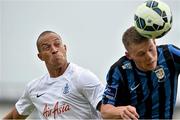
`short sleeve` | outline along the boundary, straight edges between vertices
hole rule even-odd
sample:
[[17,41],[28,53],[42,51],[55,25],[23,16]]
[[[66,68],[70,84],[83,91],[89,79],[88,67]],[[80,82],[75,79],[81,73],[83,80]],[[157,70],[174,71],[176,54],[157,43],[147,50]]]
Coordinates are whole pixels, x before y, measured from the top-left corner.
[[95,109],[96,109],[96,108],[98,104],[102,99],[102,97],[104,90],[104,86],[102,82],[100,81],[96,75],[89,71],[86,71],[82,72],[79,78],[79,83],[84,87],[80,88],[82,93],[83,93],[83,94],[88,100]]
[[169,45],[169,49],[173,57],[176,69],[180,72],[180,48],[177,47],[173,45]]
[[121,74],[118,68],[119,67],[114,67],[116,68],[111,69],[113,68],[110,69],[107,75],[107,83],[103,96],[102,103],[105,104],[110,104],[115,105],[117,93],[118,92],[118,88],[121,84],[120,83],[120,79],[122,79],[121,76]]
[[34,106],[29,97],[28,88],[28,86],[26,86],[26,88],[23,93],[22,95],[15,105],[15,106],[17,110],[20,115],[30,115],[33,111],[34,110]]

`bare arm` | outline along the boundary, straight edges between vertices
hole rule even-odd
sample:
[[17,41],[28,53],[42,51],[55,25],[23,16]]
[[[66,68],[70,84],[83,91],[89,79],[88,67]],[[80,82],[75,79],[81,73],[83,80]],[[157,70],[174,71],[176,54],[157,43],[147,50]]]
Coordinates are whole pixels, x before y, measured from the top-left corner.
[[15,107],[13,107],[13,108],[3,119],[3,120],[14,119],[25,119],[29,116],[24,116],[19,114]]
[[120,106],[116,107],[110,104],[102,104],[101,107],[100,112],[101,110],[102,117],[105,119],[129,119],[138,120],[139,116],[136,111],[136,108],[132,106],[128,105],[129,106]]

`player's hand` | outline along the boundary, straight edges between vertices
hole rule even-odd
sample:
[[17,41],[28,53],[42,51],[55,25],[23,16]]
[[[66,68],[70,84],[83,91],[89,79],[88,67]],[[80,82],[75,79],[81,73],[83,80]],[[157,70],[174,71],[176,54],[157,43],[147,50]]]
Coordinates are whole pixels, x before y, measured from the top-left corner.
[[136,108],[132,106],[128,105],[129,106],[116,106],[109,104],[102,104],[100,110],[101,114],[104,119],[127,119],[125,120],[129,119],[134,120],[138,120],[139,116],[137,112],[136,113]]
[[136,113],[136,108],[132,106],[128,105],[129,106],[122,106],[118,107],[120,117],[123,119],[127,119],[125,120],[129,119],[134,120],[138,120],[139,116],[137,112]]

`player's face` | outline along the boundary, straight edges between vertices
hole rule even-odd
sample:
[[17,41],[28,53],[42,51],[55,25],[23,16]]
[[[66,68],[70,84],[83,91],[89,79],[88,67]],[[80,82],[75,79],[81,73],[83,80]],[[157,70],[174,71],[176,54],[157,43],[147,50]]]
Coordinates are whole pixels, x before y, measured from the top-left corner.
[[60,36],[54,33],[51,33],[47,34],[40,38],[39,43],[39,51],[40,49],[38,56],[43,62],[44,60],[48,68],[55,69],[61,67],[67,63],[66,52],[66,46],[63,44],[61,39]]
[[155,69],[157,65],[157,52],[156,45],[154,40],[150,40],[139,44],[133,44],[130,46],[128,47],[130,48],[127,53],[127,56],[134,61],[138,69],[142,70],[143,71],[150,71]]

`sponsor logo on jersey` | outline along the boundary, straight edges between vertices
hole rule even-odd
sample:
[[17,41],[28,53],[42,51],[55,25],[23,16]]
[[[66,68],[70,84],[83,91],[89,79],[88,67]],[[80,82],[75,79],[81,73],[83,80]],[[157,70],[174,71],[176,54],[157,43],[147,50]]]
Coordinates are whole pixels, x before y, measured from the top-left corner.
[[37,94],[36,98],[37,97],[38,98],[45,94],[46,93],[40,93],[42,94]]
[[133,86],[130,87],[131,92],[138,88],[140,84],[140,83],[136,85],[134,83]]
[[130,62],[124,62],[124,64],[122,66],[123,69],[132,69],[132,66]]
[[105,88],[105,92],[104,92],[106,97],[110,99],[116,98],[115,97],[117,93],[117,87],[115,88],[113,87],[108,85],[106,89]]
[[68,84],[67,82],[63,90],[63,94],[65,94],[69,93],[70,88]]
[[56,102],[53,108],[50,108],[46,103],[45,105],[43,113],[43,115],[46,119],[51,116],[55,117],[54,118],[55,120],[57,116],[66,112],[70,110],[70,106],[68,104],[64,104],[61,106],[59,106],[59,102]]

